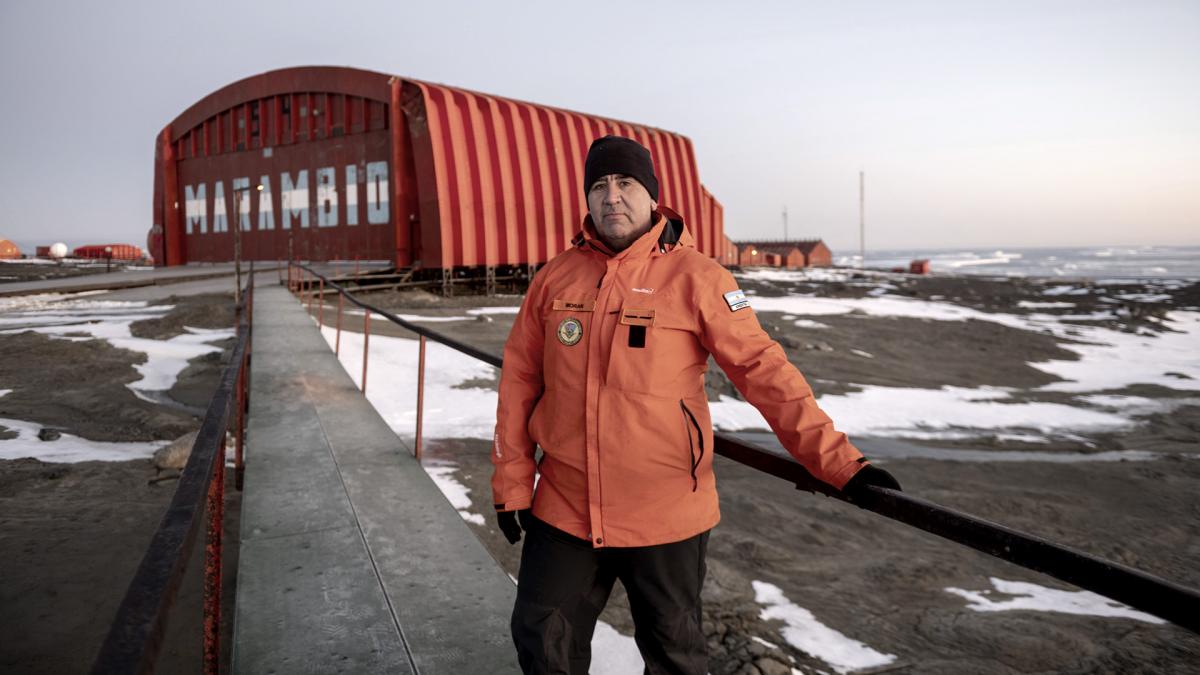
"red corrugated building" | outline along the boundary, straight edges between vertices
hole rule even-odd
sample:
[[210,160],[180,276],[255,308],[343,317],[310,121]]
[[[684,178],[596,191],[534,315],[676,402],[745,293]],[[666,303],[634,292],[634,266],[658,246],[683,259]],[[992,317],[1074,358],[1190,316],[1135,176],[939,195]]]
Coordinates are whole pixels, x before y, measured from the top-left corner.
[[719,258],[724,242],[722,207],[699,182],[692,142],[682,135],[645,126],[370,71],[336,67],[299,67],[269,72],[235,82],[205,97],[173,120],[157,137],[153,225],[148,238],[149,252],[159,264],[176,265],[194,261],[226,261],[232,259],[234,227],[240,227],[244,259],[383,259],[401,267],[455,269],[540,264],[567,247],[587,208],[581,183],[583,161],[591,141],[608,133],[634,138],[650,149],[660,180],[661,202],[685,216],[702,252]]

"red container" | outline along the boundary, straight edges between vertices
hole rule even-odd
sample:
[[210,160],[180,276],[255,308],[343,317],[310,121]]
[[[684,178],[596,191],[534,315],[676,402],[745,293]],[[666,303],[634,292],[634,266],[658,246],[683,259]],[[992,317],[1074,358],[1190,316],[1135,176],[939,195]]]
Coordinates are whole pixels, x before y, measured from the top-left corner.
[[139,260],[145,257],[144,253],[139,247],[128,244],[100,244],[96,245],[86,245],[75,248],[72,257],[95,259],[130,260]]
[[153,225],[148,236],[149,253],[161,264],[231,260],[235,225],[240,227],[244,259],[385,259],[400,267],[445,268],[540,264],[566,248],[586,212],[582,181],[582,164],[591,141],[608,133],[634,138],[650,149],[660,181],[660,202],[684,215],[704,253],[720,258],[724,244],[721,206],[699,182],[693,146],[688,138],[665,130],[364,70],[329,67],[301,67],[268,72],[230,84],[199,101],[161,131],[156,148]]
[[912,274],[926,275],[930,273],[930,261],[926,259],[918,259],[910,262],[908,273]]

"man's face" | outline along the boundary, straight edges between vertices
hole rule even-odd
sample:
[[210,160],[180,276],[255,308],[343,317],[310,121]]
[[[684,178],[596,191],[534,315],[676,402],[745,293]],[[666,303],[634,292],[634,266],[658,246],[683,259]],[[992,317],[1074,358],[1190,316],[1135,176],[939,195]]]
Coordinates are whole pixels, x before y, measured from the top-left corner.
[[651,228],[652,213],[658,206],[643,185],[633,178],[620,174],[610,174],[589,185],[587,197],[589,212],[592,220],[605,244],[616,253],[623,250]]

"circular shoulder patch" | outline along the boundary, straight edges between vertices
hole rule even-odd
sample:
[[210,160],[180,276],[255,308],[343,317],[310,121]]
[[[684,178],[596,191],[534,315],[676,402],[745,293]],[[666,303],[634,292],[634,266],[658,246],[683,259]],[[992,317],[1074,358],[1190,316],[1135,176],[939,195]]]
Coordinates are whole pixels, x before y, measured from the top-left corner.
[[559,324],[557,331],[557,336],[561,343],[567,346],[572,346],[578,343],[582,339],[583,330],[581,322],[576,317],[568,317]]

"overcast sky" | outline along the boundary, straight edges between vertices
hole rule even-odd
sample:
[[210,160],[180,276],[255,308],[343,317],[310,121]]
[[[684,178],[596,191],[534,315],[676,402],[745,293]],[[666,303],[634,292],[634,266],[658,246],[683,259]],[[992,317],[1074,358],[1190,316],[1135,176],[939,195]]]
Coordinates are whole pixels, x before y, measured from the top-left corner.
[[1200,1],[754,2],[420,2],[71,2],[1,0],[0,10],[0,236],[24,243],[125,241],[143,246],[151,219],[154,137],[176,115],[215,89],[246,76],[295,65],[342,65],[372,69],[655,126],[686,134],[694,141],[701,179],[725,206],[726,232],[733,238],[782,236],[781,210],[787,205],[791,236],[823,237],[836,251],[858,246],[858,171],[867,173],[867,248],[1200,244]]

